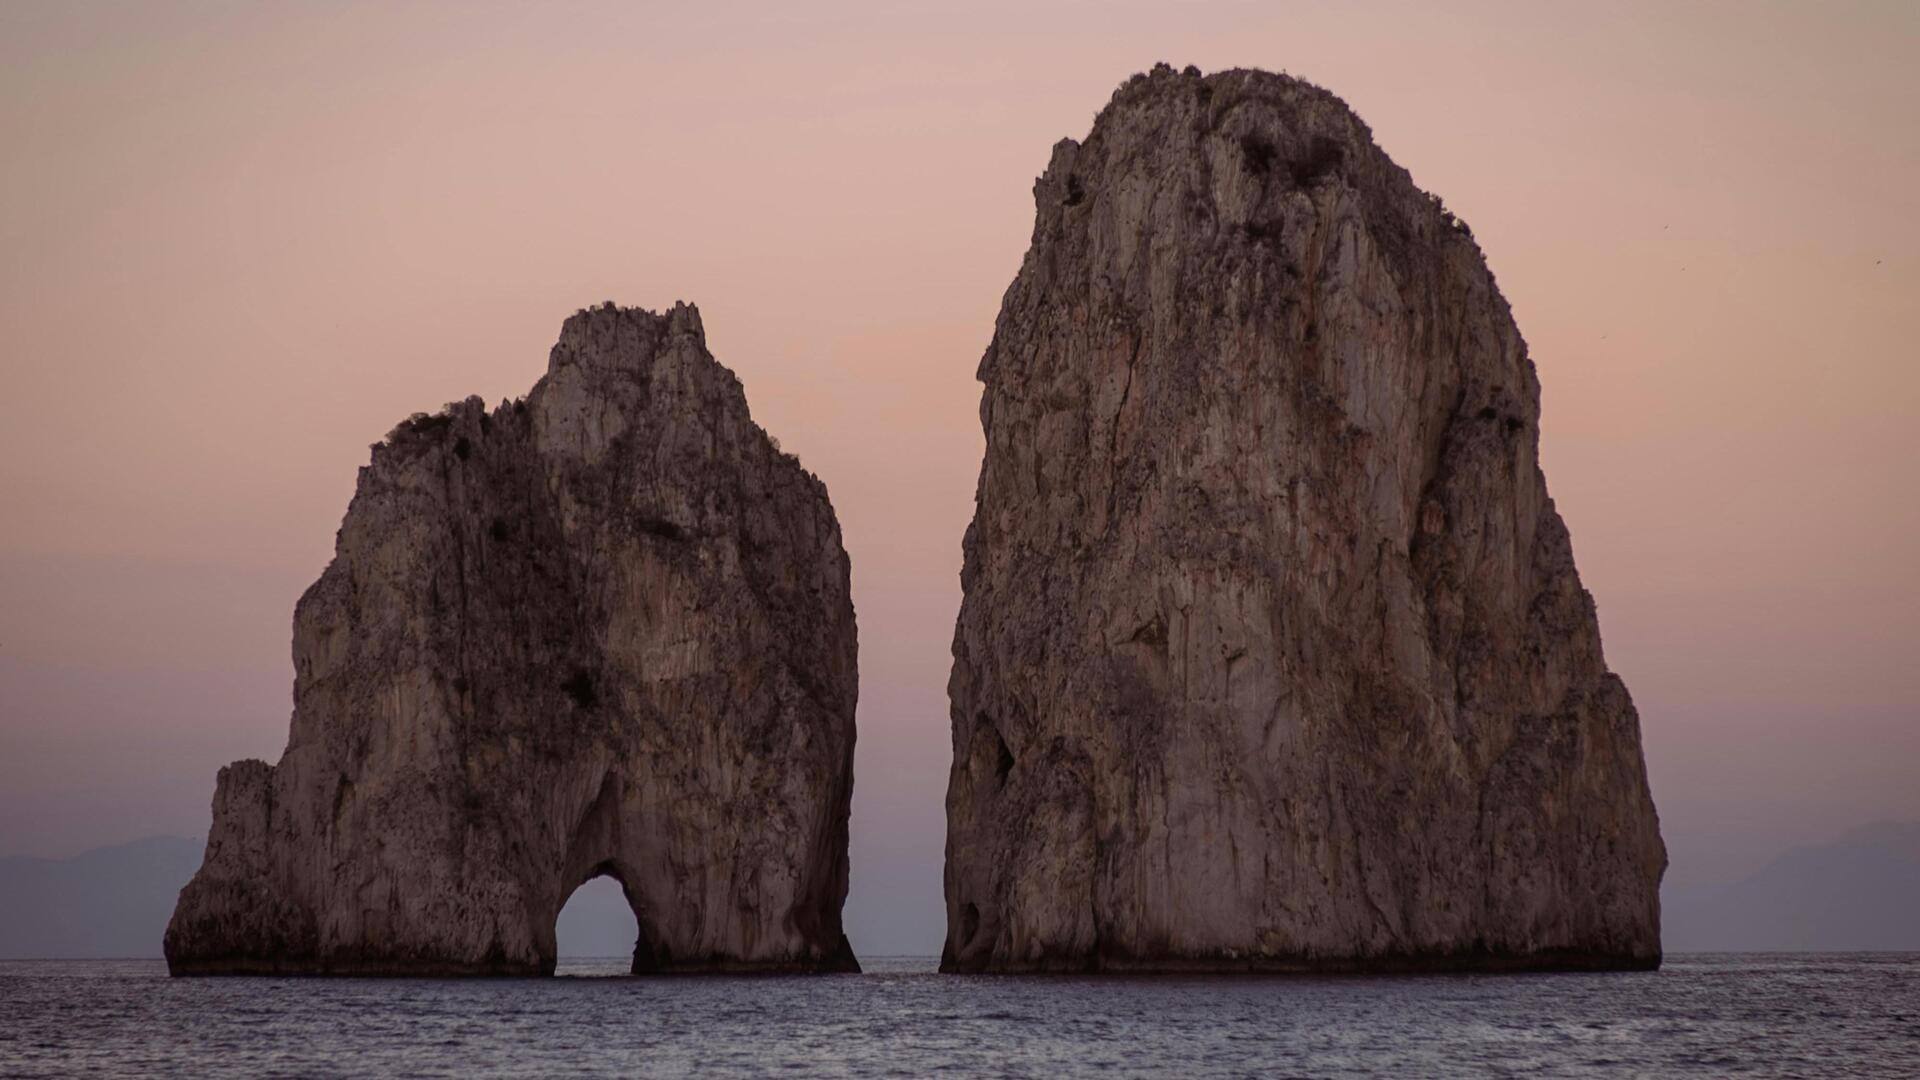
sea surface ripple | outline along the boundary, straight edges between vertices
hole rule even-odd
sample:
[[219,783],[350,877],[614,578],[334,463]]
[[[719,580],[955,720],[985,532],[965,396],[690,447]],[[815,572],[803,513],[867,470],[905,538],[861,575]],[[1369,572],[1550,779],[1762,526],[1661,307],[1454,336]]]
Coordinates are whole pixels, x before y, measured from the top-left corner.
[[1007,977],[938,975],[929,958],[874,958],[866,974],[841,976],[626,978],[624,959],[565,961],[551,980],[169,979],[158,961],[0,961],[0,1076],[612,1075],[799,1076],[1436,1076],[1475,1075],[1920,1076],[1920,954],[1747,954],[1673,956],[1658,973],[1369,977]]

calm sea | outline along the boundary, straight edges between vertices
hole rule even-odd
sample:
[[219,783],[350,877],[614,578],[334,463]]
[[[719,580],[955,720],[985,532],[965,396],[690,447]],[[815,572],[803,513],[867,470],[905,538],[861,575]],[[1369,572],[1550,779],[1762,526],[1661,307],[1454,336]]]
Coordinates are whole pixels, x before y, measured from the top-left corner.
[[168,979],[159,962],[71,961],[0,962],[0,1075],[323,1076],[361,1074],[428,1076],[606,1074],[638,1075],[1029,1076],[1444,1076],[1474,1074],[1715,1076],[1920,1076],[1920,954],[1672,956],[1658,973],[1612,975],[1120,978],[939,976],[927,958],[872,958],[860,976],[622,978],[625,960],[563,961],[560,979],[481,981],[421,980]]

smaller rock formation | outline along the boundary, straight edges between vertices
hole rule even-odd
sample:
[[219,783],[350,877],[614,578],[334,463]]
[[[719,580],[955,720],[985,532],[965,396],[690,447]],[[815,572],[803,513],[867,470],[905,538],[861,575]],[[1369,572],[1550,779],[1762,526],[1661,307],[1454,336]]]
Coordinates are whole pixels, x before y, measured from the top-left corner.
[[1368,128],[1332,93],[1290,78],[1251,71],[1177,73],[1164,66],[1120,88],[1084,142],[1061,141],[1037,185],[1034,237],[979,367],[986,448],[965,556],[950,689],[954,756],[948,798],[946,971],[1643,968],[1659,962],[1658,885],[1665,862],[1631,699],[1605,664],[1594,610],[1538,464],[1539,386],[1526,347],[1470,233],[1373,144]]
[[221,770],[204,865],[182,893],[164,942],[172,973],[535,974],[554,970],[556,915],[577,885],[602,874],[620,881],[639,924],[633,971],[857,971],[842,925],[858,669],[848,561],[825,487],[752,422],[740,382],[708,354],[698,311],[683,305],[661,315],[609,305],[570,317],[530,396],[490,411],[476,398],[400,424],[363,468],[330,565],[298,603],[294,626],[295,704],[288,747],[277,765],[245,760]]

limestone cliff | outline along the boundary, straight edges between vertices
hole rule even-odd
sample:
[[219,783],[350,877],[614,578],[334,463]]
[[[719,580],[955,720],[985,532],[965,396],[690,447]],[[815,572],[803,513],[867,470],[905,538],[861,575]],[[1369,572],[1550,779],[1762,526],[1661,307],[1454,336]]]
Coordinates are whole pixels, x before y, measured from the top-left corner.
[[739,381],[707,353],[698,311],[682,305],[663,315],[605,306],[569,318],[531,395],[489,411],[475,398],[400,424],[363,468],[330,565],[296,607],[294,708],[289,743],[278,765],[245,760],[220,771],[205,864],[182,894],[164,943],[172,972],[539,973],[554,969],[556,916],[575,886],[604,873],[620,881],[639,922],[634,971],[857,969],[841,927],[858,672],[848,561],[825,487],[752,422]]
[[1665,862],[1630,696],[1604,663],[1595,615],[1538,464],[1539,387],[1526,347],[1470,233],[1374,145],[1367,127],[1333,94],[1291,78],[1250,71],[1177,73],[1163,66],[1122,86],[1083,142],[1061,141],[1036,188],[1037,224],[979,370],[986,449],[965,556],[950,692],[953,732],[946,875],[948,971],[1647,967],[1659,960],[1657,887]]

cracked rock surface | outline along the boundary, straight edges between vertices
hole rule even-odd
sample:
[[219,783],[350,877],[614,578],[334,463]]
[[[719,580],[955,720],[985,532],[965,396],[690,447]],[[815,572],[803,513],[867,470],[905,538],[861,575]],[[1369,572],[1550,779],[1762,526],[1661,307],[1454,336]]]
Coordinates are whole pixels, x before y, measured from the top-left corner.
[[1084,142],[1061,141],[1037,186],[1034,236],[979,367],[986,448],[965,555],[950,691],[954,756],[948,798],[946,970],[1371,970],[1652,967],[1660,961],[1657,896],[1666,858],[1645,774],[1638,719],[1624,684],[1605,666],[1594,609],[1538,464],[1539,385],[1525,344],[1471,234],[1373,144],[1369,129],[1333,94],[1292,78],[1251,71],[1179,73],[1163,66],[1120,87]]
[[536,974],[554,970],[556,915],[577,885],[605,873],[620,881],[639,924],[633,971],[858,970],[842,929],[857,685],[855,624],[841,534],[824,486],[752,422],[740,382],[708,354],[698,310],[682,304],[663,314],[605,306],[567,319],[545,375],[526,398],[489,411],[477,397],[400,424],[362,470],[329,567],[299,601],[294,622],[295,703],[288,745],[278,765],[243,760],[220,771],[205,864],[182,894],[164,943],[173,973]]

